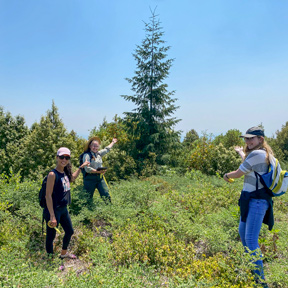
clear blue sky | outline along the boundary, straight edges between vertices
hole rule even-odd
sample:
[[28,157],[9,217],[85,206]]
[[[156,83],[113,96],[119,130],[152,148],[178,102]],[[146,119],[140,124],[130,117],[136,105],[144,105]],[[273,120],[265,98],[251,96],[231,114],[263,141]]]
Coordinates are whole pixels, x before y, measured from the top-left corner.
[[267,136],[271,136],[288,121],[287,113],[288,103],[287,97],[288,85],[288,0],[208,0],[204,1],[184,0],[111,0],[107,1],[91,0],[0,0],[0,105],[14,116],[21,114],[29,127],[50,109],[53,98],[68,131],[74,129],[80,136],[87,137],[91,129],[101,123],[105,117],[110,122],[115,114],[122,116],[124,111],[130,111],[134,108],[133,104],[124,100],[120,95],[131,95],[130,85],[124,78],[134,76],[136,65],[132,53],[145,37],[143,20],[148,22],[151,15],[149,7],[156,10],[165,33],[164,39],[171,48],[168,53],[168,58],[175,58],[167,83],[169,90],[176,90],[175,96],[179,108],[174,115],[182,120],[174,129],[182,130],[184,134],[193,128],[200,134],[204,131],[215,134],[225,133],[230,129],[238,129],[243,132],[252,126],[263,123]]

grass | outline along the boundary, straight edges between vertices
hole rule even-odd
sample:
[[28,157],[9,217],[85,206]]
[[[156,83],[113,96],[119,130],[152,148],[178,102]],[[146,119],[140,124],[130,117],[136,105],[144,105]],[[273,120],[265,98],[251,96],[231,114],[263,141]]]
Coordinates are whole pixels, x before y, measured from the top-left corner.
[[[15,178],[8,183],[3,177],[0,181],[0,273],[0,287],[154,287],[253,287],[249,266],[249,255],[245,255],[238,234],[239,209],[237,205],[242,185],[242,179],[229,184],[216,177],[207,177],[196,171],[183,175],[178,175],[171,171],[164,175],[110,184],[113,205],[106,205],[95,192],[93,204],[87,202],[81,184],[72,186],[72,201],[70,212],[75,232],[70,243],[70,250],[78,256],[78,260],[64,260],[65,270],[60,272],[58,267],[62,264],[59,258],[49,259],[45,256],[44,239],[41,230],[42,212],[37,200],[40,183],[34,182],[21,183]],[[288,194],[274,200],[275,226],[271,233],[264,224],[260,236],[260,242],[264,257],[265,273],[269,287],[288,287],[288,277],[286,269],[288,262],[287,249],[288,230],[287,226]],[[60,226],[62,233],[55,238],[55,256],[61,249],[63,231]]]

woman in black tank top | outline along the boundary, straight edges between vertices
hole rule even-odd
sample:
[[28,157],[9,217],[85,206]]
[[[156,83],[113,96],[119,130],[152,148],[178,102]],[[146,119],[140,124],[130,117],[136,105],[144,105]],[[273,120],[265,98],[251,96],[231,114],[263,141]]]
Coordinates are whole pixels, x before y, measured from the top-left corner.
[[57,152],[57,163],[56,168],[51,171],[48,175],[46,189],[46,208],[44,208],[44,217],[46,221],[46,227],[47,231],[46,236],[46,250],[48,254],[53,254],[53,242],[57,233],[54,228],[61,224],[65,232],[60,258],[71,258],[75,260],[76,256],[67,252],[67,250],[71,237],[74,232],[67,206],[71,203],[70,186],[70,182],[72,182],[79,176],[81,169],[85,166],[89,165],[89,162],[84,162],[73,174],[71,169],[70,158],[71,153],[69,149],[65,147],[61,147]]

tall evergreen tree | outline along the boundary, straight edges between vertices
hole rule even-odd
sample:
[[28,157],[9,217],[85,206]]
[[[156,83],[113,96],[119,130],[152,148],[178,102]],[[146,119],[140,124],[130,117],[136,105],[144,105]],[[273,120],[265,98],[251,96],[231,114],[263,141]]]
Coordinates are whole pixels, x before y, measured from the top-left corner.
[[162,38],[164,33],[160,24],[159,20],[156,19],[155,11],[151,11],[152,16],[147,24],[145,21],[145,28],[146,36],[141,45],[137,45],[137,49],[133,55],[137,63],[137,68],[134,77],[125,79],[132,85],[131,90],[136,93],[132,96],[122,95],[125,100],[133,102],[137,107],[130,112],[125,112],[125,119],[128,127],[135,137],[138,158],[147,158],[151,152],[156,154],[157,163],[161,163],[162,156],[167,153],[174,143],[179,142],[179,136],[180,132],[176,132],[172,129],[179,120],[172,116],[178,107],[174,104],[177,99],[172,98],[175,92],[167,90],[168,85],[163,83],[169,74],[173,59],[166,59],[170,46],[165,46],[165,42]]

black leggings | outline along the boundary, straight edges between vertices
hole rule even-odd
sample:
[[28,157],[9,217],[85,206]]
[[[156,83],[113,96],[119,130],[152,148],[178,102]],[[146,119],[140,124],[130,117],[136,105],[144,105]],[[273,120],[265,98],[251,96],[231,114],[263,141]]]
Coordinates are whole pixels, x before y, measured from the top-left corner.
[[[60,223],[63,228],[65,232],[65,234],[63,238],[63,243],[62,248],[63,250],[67,250],[71,237],[72,236],[74,232],[70,216],[68,212],[67,206],[63,206],[65,207],[59,207],[54,210],[55,215],[57,222],[57,227],[58,227]],[[46,221],[46,250],[48,254],[53,254],[53,242],[55,238],[56,234],[56,230],[53,228],[48,227],[47,223],[50,219],[50,214],[47,208],[45,208],[43,212],[44,218]]]

